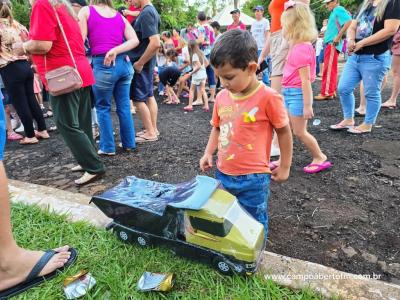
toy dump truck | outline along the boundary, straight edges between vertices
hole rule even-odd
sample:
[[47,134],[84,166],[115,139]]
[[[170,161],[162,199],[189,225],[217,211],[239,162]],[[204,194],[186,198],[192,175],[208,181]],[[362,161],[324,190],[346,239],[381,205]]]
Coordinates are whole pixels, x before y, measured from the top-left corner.
[[204,176],[199,176],[188,182],[176,185],[144,180],[132,176],[124,178],[123,182],[99,195],[93,197],[91,201],[114,221],[107,227],[112,228],[118,238],[124,242],[135,243],[140,246],[157,245],[162,245],[170,249],[176,254],[211,264],[223,274],[230,274],[234,272],[244,274],[254,273],[257,269],[264,246],[264,229],[262,224],[258,222],[243,209],[233,195],[224,190],[217,180]]

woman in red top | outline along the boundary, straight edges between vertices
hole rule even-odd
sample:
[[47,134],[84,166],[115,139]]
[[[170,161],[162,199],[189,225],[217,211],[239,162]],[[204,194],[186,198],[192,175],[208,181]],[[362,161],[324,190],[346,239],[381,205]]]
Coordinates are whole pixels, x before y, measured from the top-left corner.
[[84,175],[74,182],[78,185],[83,185],[96,179],[106,171],[96,151],[92,133],[90,87],[94,82],[93,72],[85,55],[84,45],[80,29],[75,15],[72,8],[67,0],[30,0],[32,7],[30,23],[30,40],[22,44],[15,45],[16,52],[31,54],[43,83],[47,85],[44,73],[66,65],[74,66],[69,50],[61,32],[56,16],[56,11],[59,16],[74,59],[83,82],[82,88],[69,93],[58,96],[50,96],[56,125],[79,165],[74,167],[72,171],[85,171]]

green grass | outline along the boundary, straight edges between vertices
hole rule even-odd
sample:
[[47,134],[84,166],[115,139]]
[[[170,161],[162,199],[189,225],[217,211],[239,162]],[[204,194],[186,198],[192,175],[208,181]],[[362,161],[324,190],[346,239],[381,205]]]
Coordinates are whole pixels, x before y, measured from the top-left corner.
[[[97,280],[97,284],[84,299],[100,299],[104,300],[125,299],[238,299],[294,299],[298,300],[323,299],[310,290],[294,291],[277,285],[271,281],[264,280],[261,276],[242,277],[238,276],[228,277],[221,275],[209,266],[184,259],[175,256],[167,250],[162,248],[149,248],[145,249],[132,245],[125,244],[119,241],[109,232],[97,229],[82,222],[76,223],[68,223],[65,217],[55,215],[37,208],[18,204],[12,207],[12,218],[14,229],[14,235],[20,246],[32,249],[47,249],[67,244],[79,250],[79,256],[77,262],[65,272],[56,278],[19,296],[15,299],[65,299],[62,289],[62,282],[65,277],[76,273],[82,269],[89,270]],[[164,294],[156,292],[144,293],[136,291],[136,283],[144,271],[161,272],[173,272],[177,276],[174,288],[171,292]]]

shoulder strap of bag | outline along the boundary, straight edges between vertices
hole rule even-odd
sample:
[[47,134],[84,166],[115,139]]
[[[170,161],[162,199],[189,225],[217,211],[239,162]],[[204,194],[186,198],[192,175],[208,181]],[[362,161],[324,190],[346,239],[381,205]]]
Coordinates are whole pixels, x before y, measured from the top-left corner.
[[[55,7],[50,3],[50,4],[52,7],[56,17],[58,25],[60,29],[65,43],[68,49],[69,54],[74,65],[75,69],[78,69],[69,44],[68,40],[67,40],[63,26],[61,22],[58,14]],[[45,70],[47,73],[46,58],[47,54],[46,56],[45,54]]]

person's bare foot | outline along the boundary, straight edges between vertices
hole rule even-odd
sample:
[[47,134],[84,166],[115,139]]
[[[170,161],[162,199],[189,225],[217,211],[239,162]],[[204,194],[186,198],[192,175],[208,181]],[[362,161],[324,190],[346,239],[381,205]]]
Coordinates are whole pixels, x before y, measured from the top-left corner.
[[[45,253],[41,251],[32,251],[21,248],[18,248],[8,255],[4,257],[0,257],[0,291],[2,291],[19,284],[25,281],[26,277],[28,276],[32,269],[42,256]],[[68,252],[69,246],[59,247],[53,250],[59,253],[54,255],[40,273],[39,276],[43,276],[51,273],[57,269],[63,267],[70,257],[71,253]]]
[[356,109],[354,110],[361,115],[365,115],[366,111],[366,108],[364,107],[359,107]]
[[386,101],[387,102],[382,103],[381,107],[386,108],[395,108],[396,106],[396,100],[392,101],[394,100],[390,99]]
[[45,130],[41,131],[35,131],[35,134],[36,138],[45,139],[49,139],[50,137],[47,131]]
[[327,156],[324,154],[323,154],[319,157],[313,158],[313,159],[311,164],[320,164],[324,163],[327,159]]

